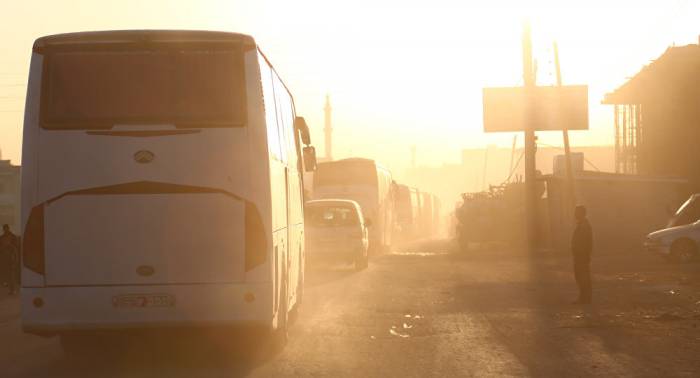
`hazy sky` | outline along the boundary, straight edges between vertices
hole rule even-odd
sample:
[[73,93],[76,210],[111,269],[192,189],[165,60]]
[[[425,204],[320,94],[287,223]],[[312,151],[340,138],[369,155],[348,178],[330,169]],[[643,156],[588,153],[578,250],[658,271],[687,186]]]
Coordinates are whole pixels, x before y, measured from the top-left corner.
[[[528,16],[533,24],[539,84],[553,83],[551,47],[552,39],[558,40],[564,84],[589,84],[591,130],[572,133],[572,144],[613,144],[612,109],[600,104],[603,94],[614,89],[669,46],[697,43],[700,32],[700,2],[686,1],[500,1],[407,1],[358,0],[350,1],[313,0],[276,1],[266,0],[129,0],[111,1],[89,0],[1,0],[0,33],[4,36],[0,58],[0,145],[4,158],[19,162],[26,76],[33,39],[44,35],[64,32],[113,29],[204,29],[242,32],[253,35],[294,94],[298,113],[306,117],[321,156],[324,95],[330,92],[334,109],[335,157],[358,156],[374,157],[398,171],[408,166],[410,146],[417,145],[419,164],[430,165],[459,161],[459,149],[493,144],[510,145],[512,134],[484,135],[481,131],[481,87],[521,85],[521,21]],[[560,133],[540,133],[541,142],[560,145]]]

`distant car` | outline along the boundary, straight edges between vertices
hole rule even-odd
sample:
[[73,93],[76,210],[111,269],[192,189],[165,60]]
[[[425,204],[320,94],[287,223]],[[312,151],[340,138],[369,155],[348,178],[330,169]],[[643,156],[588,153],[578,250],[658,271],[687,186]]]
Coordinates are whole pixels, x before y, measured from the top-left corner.
[[368,266],[368,227],[370,223],[369,219],[364,219],[360,205],[356,201],[340,199],[324,199],[322,200],[314,200],[306,202],[305,213],[306,247],[306,254],[309,262],[344,262],[354,264],[355,270],[362,270]]
[[673,262],[686,263],[696,259],[698,255],[698,247],[700,244],[700,194],[694,194],[682,205],[671,218],[666,228],[651,233],[646,237],[645,246],[648,251],[658,254]]

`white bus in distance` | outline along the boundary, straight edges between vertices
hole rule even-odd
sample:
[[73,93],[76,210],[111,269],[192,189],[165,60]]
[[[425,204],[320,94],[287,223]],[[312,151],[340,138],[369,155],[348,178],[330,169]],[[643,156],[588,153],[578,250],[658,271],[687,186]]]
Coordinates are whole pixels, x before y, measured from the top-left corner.
[[418,223],[420,218],[420,193],[418,189],[401,184],[396,184],[394,196],[395,202],[395,211],[396,225],[398,229],[398,235],[402,243],[410,242],[418,238],[420,228]]
[[388,251],[392,243],[392,235],[394,231],[394,205],[391,174],[389,170],[378,164],[373,160],[361,158],[351,158],[334,161],[319,163],[314,173],[313,188],[313,199],[349,199],[359,203],[365,218],[371,221],[369,228],[369,246],[371,254]]
[[231,33],[194,31],[104,31],[46,36],[35,41],[31,60],[24,127],[22,193],[23,255],[21,308],[24,332],[44,335],[59,334],[66,349],[91,332],[83,331],[169,327],[225,327],[245,325],[265,327],[281,341],[286,341],[289,311],[301,302],[304,279],[303,170],[315,168],[315,155],[304,120],[296,116],[292,96],[251,36]]

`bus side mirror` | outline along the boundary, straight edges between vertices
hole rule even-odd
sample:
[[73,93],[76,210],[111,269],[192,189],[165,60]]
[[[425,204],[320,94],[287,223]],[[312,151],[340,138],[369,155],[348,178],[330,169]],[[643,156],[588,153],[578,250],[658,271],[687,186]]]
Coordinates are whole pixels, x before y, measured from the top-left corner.
[[295,125],[294,123],[295,128],[299,131],[302,143],[305,145],[309,145],[311,144],[310,133],[309,128],[303,117],[296,117],[295,120]]
[[311,146],[307,146],[303,148],[303,157],[305,169],[308,173],[309,172],[315,171],[317,164],[316,156],[315,147]]

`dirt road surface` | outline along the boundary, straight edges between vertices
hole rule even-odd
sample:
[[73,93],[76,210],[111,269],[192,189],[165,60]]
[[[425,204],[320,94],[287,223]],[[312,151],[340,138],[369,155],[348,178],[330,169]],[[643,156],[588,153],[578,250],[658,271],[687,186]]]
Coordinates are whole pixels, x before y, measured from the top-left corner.
[[187,340],[179,348],[158,340],[137,340],[138,345],[89,361],[78,361],[65,358],[58,340],[21,334],[16,297],[0,298],[0,361],[3,377],[154,377],[326,377],[482,377],[487,376],[584,377],[588,376],[681,377],[700,376],[700,264],[671,265],[641,251],[624,253],[598,252],[594,258],[594,304],[586,307],[568,304],[577,296],[571,274],[569,256],[542,252],[536,258],[495,248],[484,248],[464,254],[449,253],[443,245],[429,244],[415,252],[390,254],[374,258],[367,270],[357,273],[343,267],[315,267],[308,270],[304,303],[291,330],[290,341],[283,351],[264,355],[250,351],[262,349],[254,335],[237,334],[236,341],[210,354],[211,343],[198,339]]

